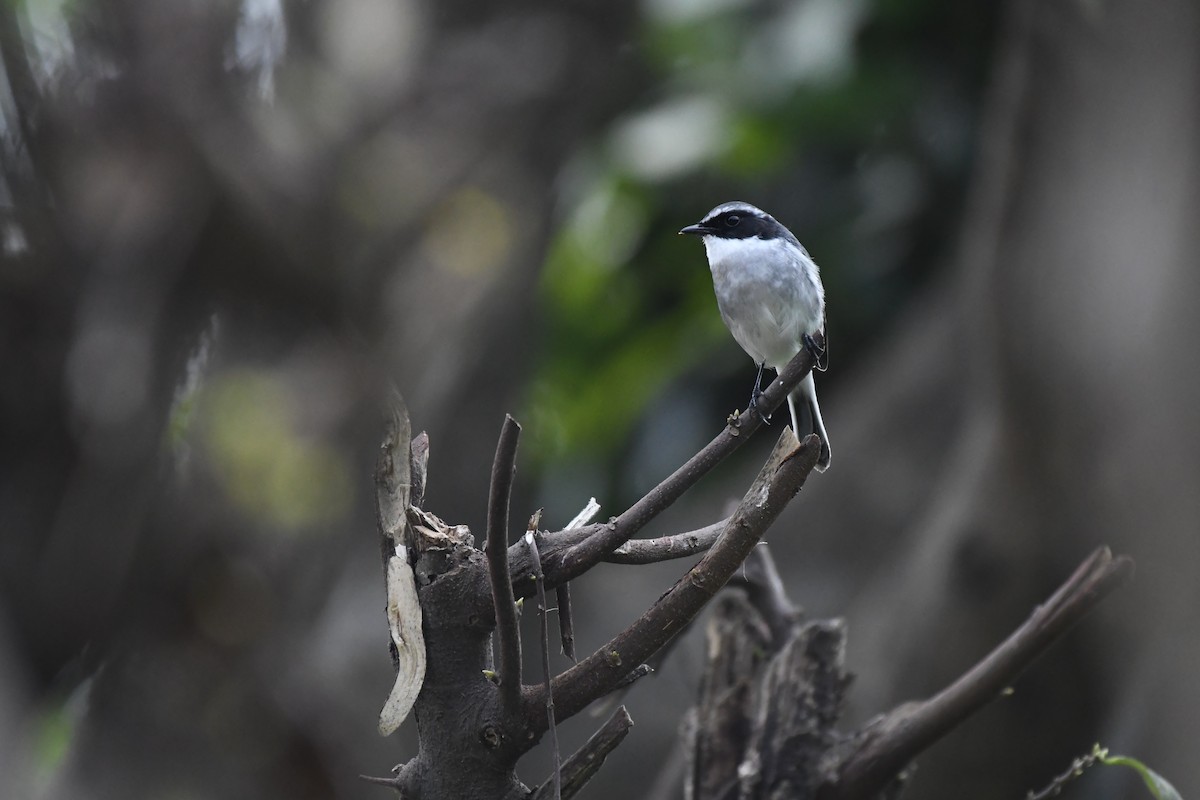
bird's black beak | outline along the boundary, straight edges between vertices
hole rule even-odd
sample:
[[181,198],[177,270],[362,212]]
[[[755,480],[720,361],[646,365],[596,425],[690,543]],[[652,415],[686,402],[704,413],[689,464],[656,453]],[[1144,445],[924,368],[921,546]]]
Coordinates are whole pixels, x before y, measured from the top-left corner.
[[693,235],[703,235],[708,233],[708,229],[704,226],[700,224],[693,224],[683,228],[677,233],[680,235],[688,234]]

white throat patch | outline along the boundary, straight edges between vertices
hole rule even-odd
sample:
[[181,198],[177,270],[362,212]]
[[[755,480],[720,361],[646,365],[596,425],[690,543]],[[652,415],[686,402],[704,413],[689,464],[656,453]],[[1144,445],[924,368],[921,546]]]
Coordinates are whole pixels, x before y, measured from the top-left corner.
[[786,241],[779,239],[766,240],[756,237],[737,239],[728,239],[705,234],[703,241],[710,264],[714,268],[732,258],[753,262],[762,259],[777,257],[783,251]]

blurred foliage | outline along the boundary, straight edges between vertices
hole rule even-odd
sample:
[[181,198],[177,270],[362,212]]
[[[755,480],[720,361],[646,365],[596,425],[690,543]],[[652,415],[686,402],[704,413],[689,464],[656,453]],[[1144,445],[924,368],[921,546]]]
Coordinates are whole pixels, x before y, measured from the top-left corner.
[[38,722],[34,745],[34,758],[36,763],[37,783],[48,784],[63,766],[75,735],[78,710],[71,710],[69,701],[50,706],[43,711]]
[[346,514],[351,500],[351,474],[347,457],[330,443],[304,436],[296,418],[296,392],[281,379],[265,371],[238,369],[214,376],[206,390],[207,400],[202,405],[206,416],[203,441],[213,468],[212,474],[241,509],[261,522],[259,529],[303,532],[320,523],[338,520]]
[[648,400],[683,369],[697,365],[720,341],[724,329],[718,315],[706,313],[711,305],[704,293],[708,278],[703,270],[683,274],[663,269],[641,273],[627,267],[636,248],[649,263],[668,264],[664,251],[653,255],[646,241],[647,192],[644,187],[613,174],[584,200],[551,247],[542,282],[550,334],[545,338],[546,356],[533,389],[532,437],[543,448],[559,454],[583,446],[591,450],[620,444],[620,431],[627,431],[643,412]]
[[673,234],[721,202],[738,198],[763,206],[795,231],[821,265],[828,295],[835,375],[861,342],[884,331],[890,315],[946,255],[961,203],[997,9],[994,3],[966,8],[935,2],[808,0],[763,3],[750,0],[646,0],[639,47],[659,81],[632,113],[616,121],[599,140],[581,143],[564,180],[563,214],[549,251],[540,287],[545,329],[541,358],[527,399],[531,451],[543,460],[581,452],[614,459],[648,403],[681,377],[706,368],[706,380],[724,377],[719,409],[741,402],[753,372],[719,319],[703,252],[695,241],[679,241]]
[[482,273],[496,271],[511,252],[513,243],[512,220],[504,205],[495,197],[477,186],[469,186],[458,191],[439,207],[431,217],[430,227],[425,236],[424,247],[434,265],[470,277],[477,277]]

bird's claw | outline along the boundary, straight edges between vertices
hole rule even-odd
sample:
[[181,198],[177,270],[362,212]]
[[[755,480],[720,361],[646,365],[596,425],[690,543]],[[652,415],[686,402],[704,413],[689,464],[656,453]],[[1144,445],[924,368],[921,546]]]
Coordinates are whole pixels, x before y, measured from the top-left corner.
[[765,415],[759,407],[758,400],[764,393],[756,388],[750,400],[748,411],[753,415],[757,415],[764,425],[770,425],[770,415]]
[[819,371],[824,371],[827,367],[827,349],[822,340],[819,344],[812,334],[806,333],[802,337],[802,342],[807,350],[811,353],[814,359],[814,367]]

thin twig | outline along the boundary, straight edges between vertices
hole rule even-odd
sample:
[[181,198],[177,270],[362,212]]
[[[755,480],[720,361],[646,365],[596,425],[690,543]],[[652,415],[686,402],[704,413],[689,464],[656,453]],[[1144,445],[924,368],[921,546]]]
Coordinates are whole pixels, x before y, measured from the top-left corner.
[[[607,757],[623,740],[632,726],[633,722],[624,706],[620,706],[597,732],[578,750],[563,763],[560,771],[562,776],[561,800],[568,800],[576,795],[601,767]],[[550,782],[546,781],[530,796],[530,800],[550,800],[553,796]]]
[[[552,778],[554,789],[553,800],[561,800],[560,752],[555,719],[555,709],[551,682],[552,676],[550,661],[549,642],[548,610],[543,578],[540,567],[534,566],[538,589],[538,608],[539,614],[546,717],[551,740],[552,756],[554,771]],[[541,564],[535,535],[536,522],[523,538],[534,565]]]
[[711,547],[731,519],[727,518],[699,529],[650,539],[630,539],[604,558],[605,562],[634,565],[647,564],[691,556],[705,551]]
[[[558,611],[560,638],[563,654],[573,662],[577,662],[573,624],[573,617],[570,588],[569,582],[563,582],[556,587],[556,603]],[[600,505],[593,496],[581,511],[569,522],[564,530],[571,531],[582,527],[591,521],[600,510]]]
[[501,710],[508,717],[518,713],[521,697],[521,646],[515,601],[509,576],[508,553],[508,528],[509,508],[520,426],[510,415],[506,415],[496,450],[491,477],[487,521],[486,548],[491,591],[495,612]]
[[[573,662],[577,662],[575,647],[575,640],[573,628],[573,616],[571,602],[570,583],[563,583],[556,587],[556,602],[559,624],[560,640],[563,654]],[[545,580],[540,580],[539,586],[543,585]]]
[[[812,369],[815,360],[808,348],[803,348],[786,366],[778,378],[769,385],[758,400],[758,410],[731,417],[725,429],[683,465],[619,516],[606,523],[593,524],[570,532],[564,531],[550,534],[542,553],[544,574],[548,585],[553,586],[584,573],[627,541],[748,439],[763,424],[758,411],[769,416]],[[518,550],[509,556],[513,559],[512,577],[517,594],[528,597],[536,588],[529,582],[530,568]]]
[[[816,462],[821,440],[811,435],[798,445],[790,429],[785,429],[768,460],[743,499],[720,540],[680,581],[629,627],[598,650],[558,677],[553,683],[559,721],[569,718],[593,701],[612,691],[630,671],[638,667],[691,620],[729,579],[787,503],[799,490]],[[529,701],[541,704],[542,698],[532,694]]]
[[1051,782],[1040,791],[1029,791],[1026,796],[1026,800],[1046,800],[1059,796],[1067,785],[1080,777],[1084,771],[1095,765],[1106,753],[1096,744],[1091,753],[1074,759],[1068,769],[1053,778]]
[[1002,693],[1030,663],[1068,629],[1096,607],[1101,600],[1131,577],[1134,562],[1126,556],[1114,558],[1106,546],[1094,551],[1050,599],[1035,609],[1027,621],[988,655],[946,689],[926,701],[904,704],[869,727],[840,766],[837,779],[821,787],[820,800],[855,800],[873,797],[914,757]]

